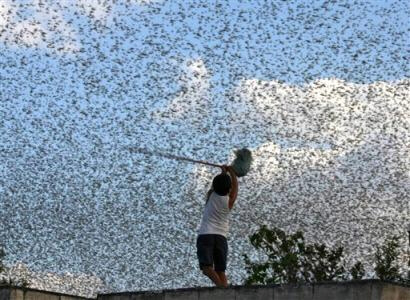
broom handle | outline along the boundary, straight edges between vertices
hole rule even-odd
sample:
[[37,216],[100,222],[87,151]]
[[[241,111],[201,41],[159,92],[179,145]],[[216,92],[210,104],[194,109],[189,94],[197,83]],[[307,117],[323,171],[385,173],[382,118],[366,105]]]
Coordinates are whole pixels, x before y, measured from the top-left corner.
[[187,161],[195,163],[198,163],[206,165],[211,166],[222,168],[224,166],[217,164],[211,163],[204,161],[192,159],[190,158],[182,157],[170,154],[162,153],[156,151],[152,151],[152,152],[145,149],[139,148],[131,148],[130,150],[134,151],[132,152],[137,152],[151,155],[155,155],[167,158],[172,159]]

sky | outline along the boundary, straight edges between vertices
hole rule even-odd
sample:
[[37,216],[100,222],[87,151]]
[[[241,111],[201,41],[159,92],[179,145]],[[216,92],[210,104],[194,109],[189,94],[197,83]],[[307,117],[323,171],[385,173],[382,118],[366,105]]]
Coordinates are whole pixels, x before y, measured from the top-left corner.
[[[0,6],[0,224],[5,230],[0,231],[0,243],[4,245],[11,265],[21,262],[37,272],[88,274],[102,281],[107,290],[141,290],[210,284],[197,270],[194,243],[203,203],[203,196],[217,170],[136,153],[132,149],[141,148],[220,163],[232,162],[234,149],[248,147],[254,152],[255,162],[249,176],[241,179],[238,205],[232,216],[230,272],[233,283],[240,284],[245,276],[241,254],[252,250],[246,238],[262,222],[290,231],[303,229],[311,241],[319,238],[333,245],[339,243],[347,247],[352,259],[363,258],[370,269],[373,247],[391,233],[403,234],[409,216],[410,166],[409,105],[410,3],[403,1],[237,1],[3,1]],[[55,280],[55,287],[69,289]]]

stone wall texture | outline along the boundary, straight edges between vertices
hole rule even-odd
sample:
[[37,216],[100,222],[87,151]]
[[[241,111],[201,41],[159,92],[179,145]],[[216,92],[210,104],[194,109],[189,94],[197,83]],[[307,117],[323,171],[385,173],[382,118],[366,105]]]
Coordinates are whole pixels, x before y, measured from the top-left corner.
[[173,290],[167,290],[155,292],[139,292],[135,293],[131,292],[99,295],[97,300],[193,300],[201,300],[205,299],[220,300],[410,300],[410,287],[391,283],[372,280],[339,283],[323,283],[307,285],[289,285],[255,286],[251,287],[237,286],[226,289],[216,288],[208,288]]
[[[364,280],[339,283],[322,283],[306,285],[282,285],[260,286],[234,286],[226,289],[218,288],[195,288],[172,290],[137,292],[127,292],[98,295],[97,300],[201,300],[205,299],[220,300],[410,300],[410,286],[403,285],[375,280]],[[90,300],[90,298],[86,298],[44,291],[25,289],[14,287],[0,287],[0,300]]]

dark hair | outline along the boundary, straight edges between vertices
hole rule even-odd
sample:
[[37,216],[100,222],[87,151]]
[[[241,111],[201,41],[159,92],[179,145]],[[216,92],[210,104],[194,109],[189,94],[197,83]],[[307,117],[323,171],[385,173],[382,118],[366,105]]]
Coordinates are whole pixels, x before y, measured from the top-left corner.
[[223,196],[227,195],[228,194],[231,187],[231,179],[229,175],[225,173],[224,175],[223,173],[214,177],[212,184],[213,188],[213,189],[218,195]]

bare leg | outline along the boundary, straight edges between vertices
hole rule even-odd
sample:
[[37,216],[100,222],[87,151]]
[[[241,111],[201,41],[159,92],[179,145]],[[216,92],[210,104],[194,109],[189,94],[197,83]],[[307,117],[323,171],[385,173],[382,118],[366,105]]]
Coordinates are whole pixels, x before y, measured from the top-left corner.
[[212,267],[204,267],[202,271],[207,277],[209,277],[216,286],[220,287],[224,286],[220,279],[220,278],[217,273],[216,273]]
[[225,272],[217,271],[216,272],[219,278],[221,283],[222,283],[222,286],[227,287],[228,287],[228,283],[227,278]]

